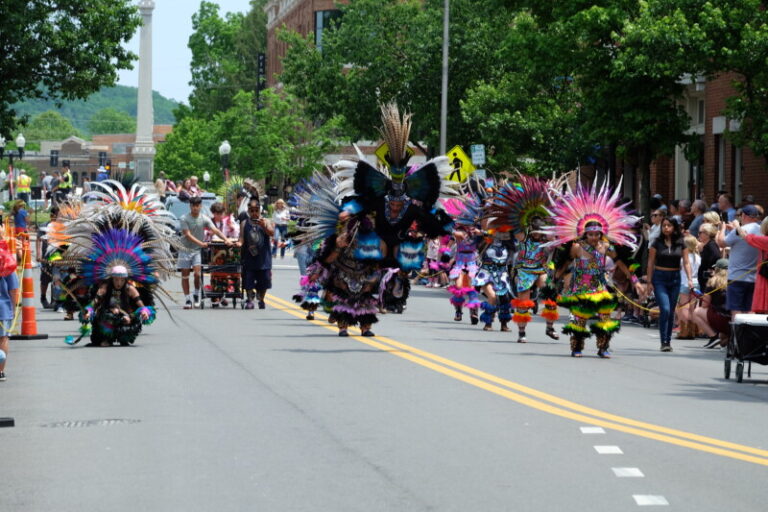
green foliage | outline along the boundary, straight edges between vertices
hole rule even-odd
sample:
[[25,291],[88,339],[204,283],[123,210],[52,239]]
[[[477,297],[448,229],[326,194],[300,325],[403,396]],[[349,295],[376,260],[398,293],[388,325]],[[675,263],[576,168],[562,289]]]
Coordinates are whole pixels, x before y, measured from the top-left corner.
[[31,2],[24,0],[4,0],[0,5],[0,38],[3,57],[0,64],[0,125],[6,135],[17,125],[16,113],[12,105],[21,99],[42,98],[57,100],[82,99],[103,87],[116,84],[117,70],[131,68],[135,56],[124,48],[141,23],[136,7],[131,0],[59,0],[55,2]]
[[647,0],[640,4],[640,14],[634,24],[629,27],[623,39],[629,46],[624,64],[628,71],[656,76],[679,76],[686,73],[692,76],[702,75],[713,77],[725,72],[736,73],[733,84],[737,94],[728,99],[724,115],[741,122],[740,131],[728,133],[735,144],[748,146],[759,155],[768,156],[768,41],[768,13],[762,0],[733,0],[698,2],[682,0]]
[[[43,99],[31,99],[15,104],[14,108],[20,115],[33,116],[49,110],[56,110],[71,121],[75,128],[85,134],[89,133],[89,123],[92,117],[101,110],[109,108],[125,114],[135,119],[137,112],[137,88],[118,85],[113,87],[105,87],[92,94],[85,99],[65,101],[58,106],[55,101]],[[161,95],[153,90],[153,107],[155,124],[171,124],[175,123],[174,109],[180,107],[178,103]]]
[[[327,119],[340,113],[345,120],[345,131],[353,138],[378,138],[376,128],[380,123],[378,103],[396,100],[400,106],[413,113],[412,141],[424,141],[433,149],[438,140],[440,112],[439,86],[441,82],[442,0],[392,2],[385,0],[359,0],[341,7],[344,17],[335,29],[324,33],[322,53],[313,47],[311,38],[303,39],[296,34],[282,33],[281,37],[288,43],[289,49],[283,62],[284,72],[281,78],[291,92],[307,102],[309,113],[315,119]],[[493,49],[506,29],[505,16],[487,1],[452,0],[451,5],[451,37],[448,127],[448,145],[476,141],[477,130],[461,116],[460,105],[470,87],[492,76],[496,64]]]
[[219,6],[213,2],[202,1],[198,12],[192,16],[193,33],[189,39],[188,46],[192,52],[191,70],[193,90],[189,98],[191,110],[198,116],[210,116],[229,108],[237,91],[242,90],[255,92],[257,85],[257,61],[259,52],[266,52],[266,15],[263,9],[264,0],[252,0],[249,13],[228,13],[222,18],[219,14]]
[[220,173],[217,149],[220,142],[216,136],[215,123],[211,121],[187,116],[176,124],[172,132],[166,137],[166,141],[158,146],[155,163],[156,172],[164,171],[169,179],[182,180],[192,175],[201,175],[207,171],[214,177]]
[[212,186],[218,186],[223,180],[219,161],[218,148],[223,140],[228,140],[233,148],[229,158],[229,168],[233,174],[256,179],[270,178],[276,181],[287,179],[294,181],[307,176],[322,163],[323,154],[335,150],[340,120],[335,118],[317,128],[308,121],[301,102],[295,97],[280,95],[266,89],[261,96],[262,110],[257,107],[254,93],[240,91],[234,98],[232,107],[209,120],[191,116],[184,117],[176,126],[163,145],[159,146],[156,162],[157,171],[165,171],[169,178],[182,179],[193,174],[200,175],[207,171],[212,177]]
[[135,133],[136,129],[136,119],[127,114],[119,111],[113,108],[106,108],[96,112],[91,118],[88,125],[91,134],[108,134]]
[[22,128],[24,135],[28,142],[39,142],[45,140],[62,140],[73,135],[80,136],[78,130],[72,126],[71,122],[59,113],[51,110],[47,111],[35,116],[31,120],[26,126]]

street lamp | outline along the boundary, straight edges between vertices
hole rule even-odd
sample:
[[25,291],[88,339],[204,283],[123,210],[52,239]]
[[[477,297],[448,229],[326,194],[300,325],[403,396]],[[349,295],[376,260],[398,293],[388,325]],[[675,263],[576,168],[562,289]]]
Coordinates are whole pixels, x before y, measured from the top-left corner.
[[221,165],[224,173],[225,181],[228,182],[229,180],[229,172],[228,165],[229,155],[231,151],[231,146],[227,140],[224,140],[219,147],[219,152],[221,160]]
[[208,184],[209,182],[211,177],[208,171],[205,171],[203,175],[203,180],[205,184],[205,188],[207,189],[208,188]]

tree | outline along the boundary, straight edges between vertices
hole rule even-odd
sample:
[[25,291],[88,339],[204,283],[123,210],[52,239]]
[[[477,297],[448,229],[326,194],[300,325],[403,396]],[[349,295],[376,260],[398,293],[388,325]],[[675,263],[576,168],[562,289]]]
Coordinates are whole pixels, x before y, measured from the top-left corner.
[[7,137],[16,124],[14,103],[28,98],[49,98],[57,100],[83,99],[104,86],[115,85],[118,69],[129,69],[136,56],[122,47],[132,36],[142,21],[131,0],[59,0],[55,2],[29,2],[25,0],[4,0],[0,5],[0,51],[3,57],[0,67],[0,128]]
[[[378,104],[394,100],[403,108],[413,112],[412,142],[424,141],[433,149],[439,139],[441,64],[439,57],[442,43],[442,0],[392,2],[385,0],[358,0],[342,7],[343,16],[337,27],[324,33],[322,52],[316,49],[311,38],[303,38],[295,33],[282,33],[281,37],[288,43],[289,49],[283,62],[284,72],[281,78],[287,89],[307,103],[308,111],[313,119],[324,120],[341,113],[345,121],[345,130],[354,138],[378,138],[376,127],[380,124]],[[451,39],[449,92],[448,135],[449,144],[474,142],[477,136],[477,129],[461,116],[460,102],[472,86],[491,76],[495,65],[494,50],[507,28],[508,17],[498,11],[494,2],[484,1],[452,0],[451,5]]]
[[264,0],[251,0],[251,9],[247,14],[239,13],[228,13],[222,18],[219,14],[219,5],[202,0],[199,11],[192,17],[193,33],[189,39],[188,46],[192,52],[191,70],[193,90],[189,99],[192,113],[200,117],[211,116],[232,106],[232,101],[238,90],[257,91],[257,54],[266,50],[266,15],[263,9]]
[[118,111],[112,108],[106,108],[98,111],[89,119],[88,127],[91,134],[112,134],[135,133],[136,129],[136,120],[131,116],[123,112]]
[[39,142],[45,140],[51,140],[58,141],[74,135],[79,137],[80,134],[67,118],[55,111],[48,111],[35,116],[24,128],[24,135],[28,142]]
[[188,116],[176,124],[164,143],[158,146],[155,165],[158,172],[163,171],[170,179],[179,180],[195,175],[200,175],[207,171],[214,179],[221,174],[217,149],[220,142],[216,136],[215,122]]
[[730,71],[737,75],[732,84],[736,93],[727,100],[725,113],[728,118],[740,121],[740,129],[727,135],[739,146],[746,145],[758,155],[768,156],[768,32],[768,13],[765,8],[765,2],[760,0],[731,0],[699,3],[680,0],[647,0],[641,4],[639,17],[625,32],[623,39],[627,47],[623,64],[627,72],[641,73],[657,77],[679,77],[686,74],[711,78]]
[[257,108],[255,94],[242,91],[235,96],[233,107],[216,117],[220,139],[227,139],[233,147],[231,159],[232,167],[239,175],[259,179],[266,178],[282,187],[286,179],[294,182],[308,176],[322,164],[323,155],[335,149],[340,119],[333,118],[321,126],[316,126],[309,121],[301,101],[291,96],[267,90],[261,94],[262,109]]

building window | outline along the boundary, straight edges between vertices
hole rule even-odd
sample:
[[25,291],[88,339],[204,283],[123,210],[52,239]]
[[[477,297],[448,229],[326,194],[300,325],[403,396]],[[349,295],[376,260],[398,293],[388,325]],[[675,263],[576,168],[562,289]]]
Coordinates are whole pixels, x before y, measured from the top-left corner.
[[699,100],[698,102],[697,123],[698,124],[703,124],[705,121],[705,104],[704,100]]
[[125,143],[116,143],[112,145],[112,149],[111,153],[114,154],[127,154],[127,144]]
[[322,50],[322,41],[323,31],[332,29],[338,22],[342,15],[341,10],[324,10],[315,12],[315,44],[317,49]]

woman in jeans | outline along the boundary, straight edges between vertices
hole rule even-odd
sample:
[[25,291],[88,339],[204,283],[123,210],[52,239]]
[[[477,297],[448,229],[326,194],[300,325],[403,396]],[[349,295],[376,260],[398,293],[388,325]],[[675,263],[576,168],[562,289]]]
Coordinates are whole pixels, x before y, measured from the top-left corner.
[[659,325],[661,352],[671,352],[671,338],[674,320],[674,314],[681,285],[681,267],[687,279],[688,289],[693,289],[694,285],[688,250],[684,243],[679,223],[675,219],[665,218],[661,224],[661,233],[649,248],[647,278],[655,295],[660,312]]
[[280,248],[280,257],[284,259],[287,243],[287,234],[290,217],[290,211],[283,199],[279,199],[275,202],[272,219],[275,229],[274,242],[272,250],[272,257],[276,256],[278,247]]

